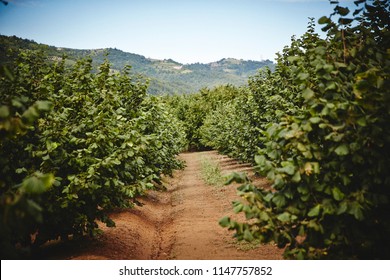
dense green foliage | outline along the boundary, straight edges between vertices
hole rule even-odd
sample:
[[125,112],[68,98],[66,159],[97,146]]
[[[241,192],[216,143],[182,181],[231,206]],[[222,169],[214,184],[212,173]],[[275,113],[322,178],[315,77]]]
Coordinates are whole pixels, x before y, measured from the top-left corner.
[[250,91],[246,88],[239,88],[236,97],[220,103],[213,112],[206,115],[202,126],[200,130],[201,137],[200,142],[206,146],[211,147],[234,158],[249,162],[253,162],[253,155],[260,144],[259,138],[260,130],[257,125],[258,123],[258,108]]
[[10,37],[0,35],[0,65],[13,62],[6,54],[10,52],[17,55],[19,49],[38,50],[42,50],[46,52],[49,58],[53,61],[60,59],[63,55],[67,56],[66,64],[72,65],[79,59],[88,56],[93,59],[93,68],[97,69],[100,64],[104,62],[106,52],[113,70],[119,71],[127,65],[131,65],[134,72],[138,73],[143,75],[145,80],[151,80],[147,92],[151,94],[173,94],[194,93],[205,87],[211,88],[215,86],[227,84],[242,85],[246,83],[249,76],[254,75],[258,69],[266,66],[273,67],[273,63],[269,60],[261,61],[248,61],[233,59],[223,59],[216,62],[204,64],[197,63],[191,64],[183,64],[176,62],[171,59],[159,60],[147,58],[143,56],[122,51],[115,48],[90,50],[83,50],[63,48],[59,48],[42,44],[38,44],[33,41],[18,38],[14,36]]
[[[230,180],[242,183],[238,190],[242,200],[233,203],[235,213],[244,213],[247,222],[237,222],[226,216],[219,223],[233,231],[238,239],[266,243],[274,242],[284,250],[285,258],[330,259],[390,258],[390,223],[387,215],[390,209],[390,176],[386,168],[390,165],[390,59],[389,2],[384,0],[354,1],[358,9],[353,13],[333,0],[334,14],[318,19],[328,37],[322,39],[315,31],[314,19],[310,20],[307,32],[299,38],[293,37],[290,45],[279,54],[275,69],[265,69],[250,78],[247,86],[238,87],[230,85],[202,89],[196,94],[147,97],[145,83],[130,76],[126,68],[123,75],[111,70],[108,62],[102,60],[96,72],[90,59],[70,63],[70,68],[65,66],[66,60],[50,63],[33,53],[23,53],[13,71],[5,71],[0,81],[1,98],[0,117],[1,152],[0,209],[3,218],[0,231],[4,248],[9,249],[15,244],[40,243],[59,236],[94,234],[97,228],[96,219],[111,225],[106,213],[114,208],[129,206],[136,197],[159,182],[159,174],[167,174],[181,165],[174,157],[185,144],[189,150],[213,148],[238,159],[254,163],[258,172],[269,179],[271,186],[268,190],[257,188],[242,174],[232,174]],[[168,59],[158,66],[165,78],[176,71],[195,71],[218,66],[198,64],[184,67]],[[248,71],[237,62],[233,72]],[[218,62],[228,71],[227,60]]]
[[[13,69],[0,79],[1,108],[0,113],[1,154],[0,209],[2,225],[0,230],[2,238],[1,250],[2,256],[13,257],[11,248],[16,245],[26,248],[31,244],[39,245],[51,239],[75,237],[87,234],[94,235],[98,228],[97,219],[109,226],[114,225],[107,215],[112,209],[131,206],[136,197],[159,184],[161,174],[168,174],[183,165],[174,157],[181,151],[185,140],[181,125],[158,98],[146,95],[147,85],[130,75],[127,67],[123,73],[111,73],[107,60],[101,64],[97,73],[92,73],[92,59],[79,60],[71,68],[65,67],[65,59],[50,65],[41,53],[30,51],[21,53]],[[40,111],[49,111],[43,118],[39,117]]]
[[223,86],[220,86],[210,90],[210,89],[205,88],[194,94],[186,95],[180,95],[164,96],[164,101],[170,107],[175,115],[183,124],[189,150],[200,150],[211,146],[207,142],[203,140],[202,132],[201,130],[205,122],[206,116],[211,115],[221,106],[222,106],[231,100],[236,98],[240,93],[240,89],[231,85],[227,85]]
[[390,58],[389,3],[385,1],[355,1],[358,8],[350,18],[350,9],[339,6],[335,0],[334,13],[329,17],[322,17],[319,21],[327,35],[324,40],[316,33],[313,19],[309,21],[308,31],[300,38],[293,37],[290,45],[279,54],[275,71],[263,70],[248,80],[248,86],[234,89],[234,94],[224,88],[183,98],[181,102],[176,102],[180,118],[190,127],[189,138],[194,147],[211,147],[236,158],[254,163],[258,172],[270,180],[271,190],[258,189],[250,183],[245,175],[233,174],[230,180],[243,183],[238,192],[243,200],[234,202],[234,212],[243,212],[248,220],[244,223],[234,221],[227,217],[221,220],[221,225],[235,231],[237,239],[251,241],[256,239],[263,243],[274,242],[285,251],[285,258],[335,259],[342,258],[388,258],[390,246],[390,224],[387,216],[389,212],[390,178],[386,167],[390,165],[390,89],[389,78]]
[[[281,53],[274,73],[263,73],[251,79],[247,99],[255,103],[249,113],[249,118],[255,117],[259,131],[254,130],[251,134],[258,144],[245,143],[255,158],[259,172],[267,177],[272,184],[272,191],[255,188],[244,176],[234,174],[231,179],[245,183],[238,189],[245,202],[234,202],[234,211],[244,213],[249,221],[240,224],[228,218],[221,219],[221,225],[236,231],[236,236],[240,239],[252,240],[257,239],[265,243],[273,241],[280,247],[285,248],[285,258],[388,258],[390,246],[390,224],[387,216],[389,212],[390,178],[387,168],[390,163],[390,87],[389,80],[390,60],[389,3],[385,1],[356,1],[357,5],[364,5],[349,18],[350,10],[336,5],[332,16],[318,19],[328,37],[321,40],[310,23],[308,32],[299,39],[293,39],[292,44]],[[225,142],[222,149],[218,138],[210,137],[211,143],[222,150],[240,149],[241,141],[235,130],[240,126],[233,121],[235,115],[247,113],[247,108],[237,102],[212,117],[222,130],[215,129],[214,135],[230,133],[233,140]],[[243,120],[239,116],[235,121]],[[227,135],[220,139],[228,139]]]
[[11,153],[5,155],[10,142],[14,143],[15,148],[21,150],[25,148],[26,144],[23,140],[26,134],[32,134],[37,127],[33,125],[40,116],[51,109],[51,104],[46,101],[36,101],[30,105],[24,104],[27,100],[21,96],[15,96],[11,104],[0,106],[0,143],[1,151],[0,164],[1,168],[0,179],[0,238],[1,258],[5,257],[18,258],[14,245],[18,243],[24,246],[30,242],[30,234],[36,230],[36,224],[41,223],[43,219],[41,206],[36,203],[40,200],[40,194],[48,190],[54,182],[54,178],[53,174],[43,174],[38,171],[31,171],[29,176],[20,175],[22,170],[16,167],[21,160]]

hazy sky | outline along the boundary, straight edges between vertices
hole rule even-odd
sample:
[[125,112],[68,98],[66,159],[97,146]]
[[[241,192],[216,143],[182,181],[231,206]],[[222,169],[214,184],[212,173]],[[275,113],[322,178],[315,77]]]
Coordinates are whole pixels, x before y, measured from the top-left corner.
[[[308,17],[318,18],[331,13],[332,7],[327,0],[12,0],[6,6],[0,3],[0,34],[16,36],[55,46],[84,49],[111,47],[157,59],[166,59],[170,58],[182,63],[211,62],[230,57],[234,58],[258,60],[269,59],[274,60],[276,52],[281,51],[284,46],[289,44],[292,35],[301,36],[306,30]],[[353,6],[353,1],[341,1],[341,3]]]

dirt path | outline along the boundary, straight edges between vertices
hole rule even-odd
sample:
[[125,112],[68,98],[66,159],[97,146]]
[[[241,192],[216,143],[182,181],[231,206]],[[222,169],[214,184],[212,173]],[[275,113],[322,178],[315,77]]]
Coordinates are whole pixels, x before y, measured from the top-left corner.
[[[113,213],[112,217],[116,224],[115,228],[102,228],[104,233],[97,240],[78,242],[70,246],[61,245],[49,247],[45,253],[44,258],[72,259],[175,259],[179,260],[188,259],[282,259],[281,250],[272,245],[256,245],[239,243],[232,237],[232,233],[218,225],[218,221],[224,216],[232,216],[231,202],[238,199],[235,186],[216,187],[205,184],[201,176],[201,169],[200,162],[203,157],[219,163],[224,174],[234,171],[248,171],[252,169],[247,165],[239,164],[235,161],[211,151],[211,152],[184,153],[180,157],[186,161],[186,169],[175,172],[174,178],[166,178],[167,192],[150,191],[146,197],[139,200],[145,205],[132,209]],[[267,184],[262,179],[257,179],[256,184]]]

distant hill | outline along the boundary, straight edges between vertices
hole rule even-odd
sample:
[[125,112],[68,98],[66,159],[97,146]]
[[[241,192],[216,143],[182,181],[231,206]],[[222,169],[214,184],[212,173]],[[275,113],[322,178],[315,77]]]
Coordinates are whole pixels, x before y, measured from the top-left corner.
[[10,58],[6,55],[11,49],[15,55],[19,49],[44,50],[50,58],[62,57],[63,53],[67,55],[68,63],[71,64],[80,57],[90,56],[93,60],[95,65],[99,65],[104,59],[108,52],[108,58],[114,70],[120,71],[127,65],[131,65],[134,72],[141,75],[150,80],[149,93],[153,94],[162,93],[188,93],[195,92],[204,87],[212,87],[224,84],[243,85],[247,83],[248,77],[252,76],[261,68],[267,66],[272,69],[274,66],[271,60],[258,61],[246,60],[241,60],[230,58],[226,58],[219,61],[205,64],[200,63],[188,64],[183,64],[176,62],[171,59],[163,60],[159,60],[147,58],[141,55],[125,52],[115,48],[82,50],[78,49],[62,48],[43,44],[39,44],[31,40],[23,39],[13,36],[6,36],[0,35],[0,64],[4,65],[9,62]]

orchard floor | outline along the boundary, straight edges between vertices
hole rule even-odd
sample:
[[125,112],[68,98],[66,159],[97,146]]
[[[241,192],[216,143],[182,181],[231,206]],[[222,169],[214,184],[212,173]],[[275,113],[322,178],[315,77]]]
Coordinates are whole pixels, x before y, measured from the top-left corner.
[[144,197],[139,200],[144,204],[131,209],[116,212],[111,215],[117,226],[113,228],[108,228],[101,224],[103,234],[92,240],[71,241],[65,243],[48,245],[41,253],[41,258],[48,259],[80,259],[84,260],[97,259],[128,260],[132,259],[151,260],[172,260],[255,259],[282,259],[282,251],[274,245],[259,245],[236,241],[232,236],[233,232],[219,226],[218,221],[225,216],[234,216],[231,202],[239,199],[236,193],[237,185],[219,186],[210,186],[205,183],[201,175],[201,160],[206,159],[219,163],[223,175],[235,171],[243,171],[247,172],[256,185],[267,187],[267,183],[264,179],[255,178],[249,165],[240,164],[226,156],[222,156],[213,151],[182,153],[179,157],[186,162],[186,168],[175,172],[173,178],[165,178],[166,191],[151,191]]

